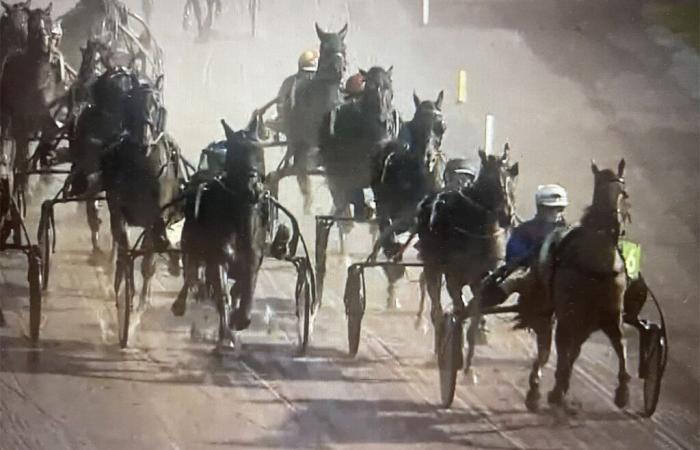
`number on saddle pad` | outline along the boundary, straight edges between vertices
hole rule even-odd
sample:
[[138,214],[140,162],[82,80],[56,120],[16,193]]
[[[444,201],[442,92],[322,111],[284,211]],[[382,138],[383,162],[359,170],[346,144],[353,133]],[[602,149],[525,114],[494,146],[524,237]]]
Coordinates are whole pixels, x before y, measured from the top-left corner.
[[641,246],[638,244],[628,240],[621,240],[619,245],[625,264],[627,274],[630,279],[638,279],[641,269],[640,265],[641,263]]

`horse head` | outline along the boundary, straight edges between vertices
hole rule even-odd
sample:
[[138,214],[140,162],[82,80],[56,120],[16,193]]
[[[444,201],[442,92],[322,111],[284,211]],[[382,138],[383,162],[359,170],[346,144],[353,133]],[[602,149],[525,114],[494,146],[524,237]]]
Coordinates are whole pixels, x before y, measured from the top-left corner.
[[40,55],[47,56],[52,52],[52,36],[53,24],[51,16],[52,12],[52,3],[46,8],[31,9],[29,13],[27,30],[28,28],[27,47],[28,51],[35,52]]
[[0,40],[8,53],[21,52],[25,50],[27,46],[28,36],[28,28],[31,0],[27,0],[26,2],[18,3],[11,5],[2,0],[2,4],[4,11],[0,19]]
[[166,116],[167,112],[163,103],[161,89],[162,77],[159,78],[154,85],[148,82],[136,82],[133,88],[127,97],[126,122],[126,127],[133,140],[140,143],[144,146],[148,146],[164,132]]
[[[420,151],[425,161],[426,167],[429,173],[436,173],[443,136],[446,130],[446,124],[441,110],[444,94],[441,90],[435,101],[426,100],[421,101],[414,91],[413,97],[414,103],[416,109],[413,118],[409,124],[411,138],[414,151]],[[443,174],[437,174],[438,179]]]
[[472,190],[476,193],[478,201],[487,209],[497,214],[499,225],[504,228],[512,226],[515,216],[515,181],[519,172],[518,162],[510,166],[510,147],[506,143],[503,154],[499,157],[494,155],[487,155],[483,150],[479,150],[479,156],[481,160],[481,167],[476,180],[472,186]]
[[256,202],[262,190],[265,170],[263,150],[259,143],[254,130],[246,129],[235,132],[222,118],[221,122],[225,132],[227,150],[226,154],[224,184],[235,193],[243,193],[252,202]]
[[599,169],[595,162],[592,160],[591,168],[594,175],[594,185],[593,202],[588,212],[592,215],[609,216],[613,215],[619,226],[630,219],[628,199],[629,199],[625,183],[624,174],[626,162],[622,158],[618,165],[617,172],[611,169]]
[[100,111],[107,114],[123,114],[127,98],[138,82],[134,75],[127,69],[123,67],[116,67],[110,68],[98,77],[92,88],[92,95],[96,108]]
[[386,122],[391,119],[391,114],[393,110],[393,85],[392,78],[393,66],[386,70],[380,67],[376,66],[367,71],[359,70],[365,80],[364,88],[360,100],[360,105],[363,110],[369,114],[373,115],[377,115],[381,122]]
[[316,77],[339,82],[343,77],[345,73],[347,65],[346,56],[346,46],[344,40],[348,30],[347,23],[338,33],[326,32],[316,24],[316,31],[320,41],[320,46],[318,68]]

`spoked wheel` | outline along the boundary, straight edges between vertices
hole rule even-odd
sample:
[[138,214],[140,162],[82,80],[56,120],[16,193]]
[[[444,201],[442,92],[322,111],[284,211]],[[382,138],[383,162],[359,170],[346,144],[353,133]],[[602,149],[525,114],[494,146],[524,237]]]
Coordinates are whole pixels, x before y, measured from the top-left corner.
[[129,334],[130,316],[132,311],[134,290],[133,279],[133,267],[130,261],[123,265],[121,276],[122,280],[119,291],[116,294],[116,299],[118,334],[119,344],[122,349],[127,347],[128,343]]
[[344,299],[347,318],[349,353],[350,357],[355,357],[358,351],[361,331],[361,324],[364,312],[364,293],[361,269],[358,266],[354,265],[348,268],[348,277],[346,283]]
[[49,206],[45,203],[42,207],[42,212],[38,229],[38,242],[42,263],[42,289],[44,290],[48,289],[50,269],[51,259],[51,254],[53,250],[53,240],[54,238],[51,223]]
[[30,310],[29,319],[30,340],[34,343],[38,342],[39,338],[41,324],[42,296],[42,262],[39,250],[35,245],[30,249],[29,258],[28,276],[29,290],[29,306]]
[[298,293],[297,300],[297,309],[298,319],[297,323],[298,329],[298,338],[299,350],[301,354],[305,354],[308,348],[310,333],[311,311],[311,291],[310,284],[306,278],[306,275],[304,277]]
[[657,324],[651,324],[650,329],[646,332],[650,333],[647,350],[643,356],[645,359],[644,365],[645,369],[643,374],[644,382],[644,416],[650,417],[654,414],[659,400],[662,378],[665,367],[667,347],[665,335]]
[[463,331],[461,319],[450,313],[444,316],[441,328],[440,339],[438,351],[439,380],[440,384],[441,400],[441,404],[443,408],[449,408],[453,402],[456,385],[457,375],[462,365]]

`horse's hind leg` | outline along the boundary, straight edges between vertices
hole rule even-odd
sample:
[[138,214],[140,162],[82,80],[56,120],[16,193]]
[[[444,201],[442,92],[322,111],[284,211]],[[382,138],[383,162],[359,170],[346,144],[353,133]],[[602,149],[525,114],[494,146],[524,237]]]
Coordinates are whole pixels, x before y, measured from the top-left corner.
[[546,318],[541,321],[534,329],[537,341],[537,355],[533,363],[529,378],[529,389],[526,398],[526,405],[529,411],[537,411],[539,407],[540,393],[540,382],[542,369],[548,361],[551,353],[551,345],[553,326],[551,318]]
[[311,214],[311,210],[313,202],[313,197],[311,189],[311,183],[310,178],[307,172],[309,168],[309,157],[303,149],[297,149],[294,153],[294,165],[293,165],[299,187],[303,197],[303,208],[305,214]]
[[570,330],[576,329],[577,324],[563,323],[561,321],[557,323],[555,339],[557,353],[557,364],[555,372],[555,385],[553,390],[548,394],[548,403],[566,407],[565,396],[569,389],[571,375],[574,363],[578,356],[585,337],[578,338],[578,340],[572,335]]
[[629,392],[628,383],[631,378],[626,369],[626,351],[623,339],[620,320],[616,322],[611,321],[603,324],[602,330],[608,337],[618,357],[619,362],[618,379],[619,384],[615,392],[615,404],[620,408],[626,407],[629,401]]
[[423,321],[423,317],[425,306],[425,301],[427,293],[427,287],[426,283],[425,272],[422,270],[419,279],[420,297],[417,315],[416,314],[415,328],[418,329],[422,326]]
[[97,264],[104,259],[104,253],[100,247],[99,242],[99,233],[101,224],[101,220],[99,217],[99,213],[97,205],[97,201],[90,200],[85,203],[87,220],[90,229],[92,248],[92,253],[90,260],[92,263]]
[[384,270],[388,280],[387,297],[387,309],[391,310],[394,309],[400,309],[401,307],[400,303],[396,295],[396,285],[397,281],[403,277],[405,273],[405,268],[402,266],[385,266]]

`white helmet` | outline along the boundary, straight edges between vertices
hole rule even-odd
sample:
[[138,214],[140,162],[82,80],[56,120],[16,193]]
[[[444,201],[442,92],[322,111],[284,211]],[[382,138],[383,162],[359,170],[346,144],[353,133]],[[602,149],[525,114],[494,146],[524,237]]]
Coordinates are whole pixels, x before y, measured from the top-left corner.
[[569,205],[567,192],[561,185],[555,184],[547,184],[538,186],[535,198],[537,206],[556,207],[565,207]]

